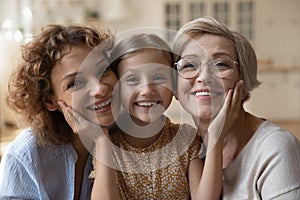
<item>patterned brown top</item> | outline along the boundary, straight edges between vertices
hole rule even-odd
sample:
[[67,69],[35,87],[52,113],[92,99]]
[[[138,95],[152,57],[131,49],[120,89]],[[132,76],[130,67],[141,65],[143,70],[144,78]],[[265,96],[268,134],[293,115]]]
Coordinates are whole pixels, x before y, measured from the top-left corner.
[[127,199],[131,200],[142,199],[155,199],[170,200],[178,199],[182,200],[186,199],[190,199],[190,195],[188,181],[188,169],[190,161],[198,157],[201,145],[199,136],[194,128],[186,124],[185,125],[173,124],[168,118],[163,128],[161,134],[155,142],[145,148],[136,148],[126,142],[124,136],[120,131],[111,135],[112,142],[123,151],[114,151],[115,160],[119,168],[117,171],[118,183],[118,188],[120,193],[121,199]]

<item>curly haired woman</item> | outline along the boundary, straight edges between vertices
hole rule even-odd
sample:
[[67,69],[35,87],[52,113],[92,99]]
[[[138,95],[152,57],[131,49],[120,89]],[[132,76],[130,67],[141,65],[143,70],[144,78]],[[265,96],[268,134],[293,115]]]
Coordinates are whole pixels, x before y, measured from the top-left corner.
[[[20,123],[26,123],[29,128],[23,131],[8,147],[1,161],[0,182],[0,199],[90,199],[92,184],[89,175],[92,169],[92,157],[81,141],[78,135],[73,132],[60,108],[59,101],[62,101],[69,105],[73,104],[72,97],[76,94],[82,94],[81,99],[86,106],[83,112],[92,114],[96,113],[99,122],[103,125],[110,125],[113,121],[110,101],[114,85],[118,82],[115,75],[109,68],[106,53],[110,48],[111,44],[103,42],[111,37],[109,30],[98,30],[84,26],[47,25],[43,28],[41,33],[22,48],[22,60],[9,82],[9,93],[7,98],[8,106],[22,116]],[[77,81],[76,75],[80,74],[83,80],[85,75],[81,69],[81,64],[94,48],[102,43],[106,44],[97,56],[99,63],[95,65],[95,70],[90,70],[86,83],[94,83],[85,88],[82,82]],[[102,73],[101,79],[98,72]]]

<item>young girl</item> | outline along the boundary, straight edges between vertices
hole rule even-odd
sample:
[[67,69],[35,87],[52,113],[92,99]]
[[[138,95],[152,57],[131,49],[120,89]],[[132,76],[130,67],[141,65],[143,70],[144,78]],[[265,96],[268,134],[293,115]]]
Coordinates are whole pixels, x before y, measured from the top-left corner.
[[[120,81],[120,96],[122,105],[125,111],[118,117],[117,124],[120,130],[110,134],[110,139],[115,146],[112,147],[112,154],[115,164],[115,172],[112,168],[97,160],[96,167],[96,174],[92,198],[97,199],[114,199],[118,198],[125,199],[190,199],[219,199],[222,185],[222,156],[223,134],[207,156],[205,167],[199,157],[200,147],[200,140],[195,129],[187,125],[173,124],[163,113],[169,106],[173,97],[172,76],[173,56],[168,45],[158,36],[150,34],[138,34],[123,40],[114,47],[111,54],[112,66]],[[234,92],[234,97],[231,90],[228,94],[225,103],[220,113],[220,117],[235,115],[238,108],[234,106],[239,97],[240,91],[238,86]],[[218,129],[218,120],[208,129],[213,136]],[[113,192],[112,187],[118,187],[118,193]],[[110,188],[106,187],[109,181]]]

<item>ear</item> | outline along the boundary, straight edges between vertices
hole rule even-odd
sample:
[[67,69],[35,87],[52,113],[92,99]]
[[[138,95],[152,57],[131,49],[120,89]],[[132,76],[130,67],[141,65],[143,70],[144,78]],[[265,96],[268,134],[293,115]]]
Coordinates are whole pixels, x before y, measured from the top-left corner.
[[49,111],[54,111],[58,109],[58,105],[57,100],[53,97],[45,97],[44,96],[43,101],[46,107]]

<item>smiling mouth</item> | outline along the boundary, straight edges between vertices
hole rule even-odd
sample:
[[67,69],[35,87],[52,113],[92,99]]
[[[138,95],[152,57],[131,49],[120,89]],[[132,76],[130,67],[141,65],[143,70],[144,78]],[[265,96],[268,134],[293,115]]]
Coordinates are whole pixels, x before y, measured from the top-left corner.
[[111,102],[111,99],[108,100],[100,103],[98,103],[87,107],[87,109],[92,110],[99,110],[107,107],[110,106]]
[[141,102],[133,103],[136,105],[140,107],[150,107],[160,104],[160,101],[157,101],[153,102]]
[[200,91],[196,92],[192,92],[191,94],[197,96],[216,96],[224,94],[220,92],[216,92],[204,91]]

